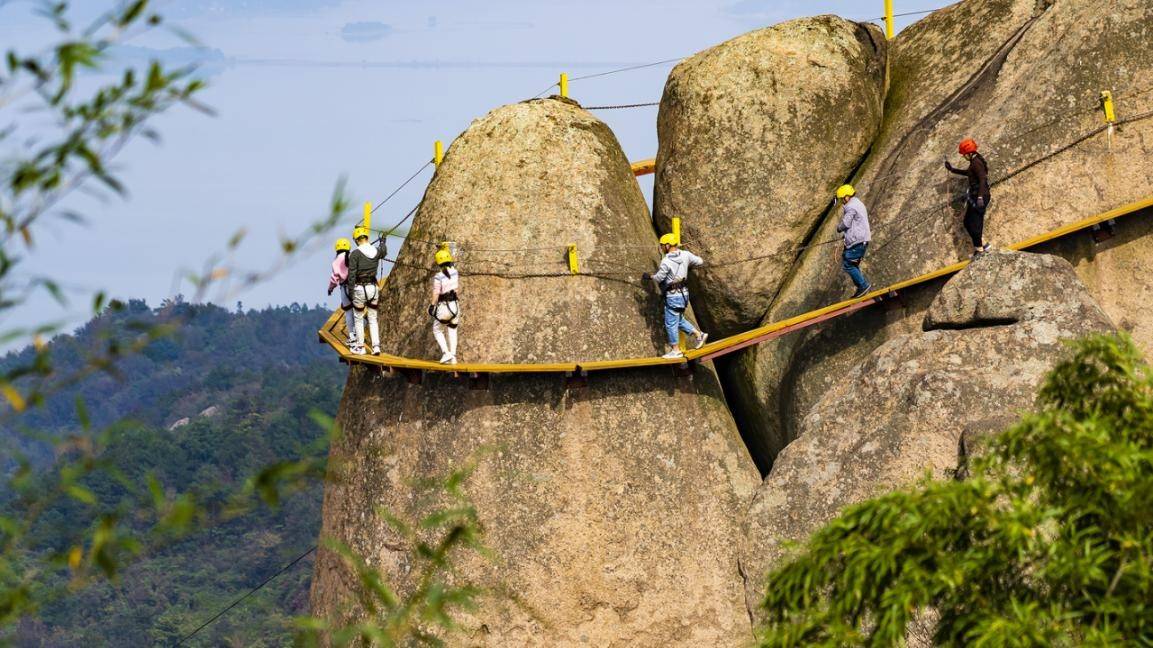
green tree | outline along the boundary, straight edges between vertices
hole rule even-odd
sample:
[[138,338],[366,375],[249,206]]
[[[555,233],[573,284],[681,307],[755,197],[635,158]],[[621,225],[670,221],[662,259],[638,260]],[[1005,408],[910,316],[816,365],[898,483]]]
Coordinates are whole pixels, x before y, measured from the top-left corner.
[[758,636],[760,646],[900,646],[915,615],[931,611],[935,644],[953,646],[1109,646],[1153,644],[1153,384],[1148,367],[1128,337],[1098,336],[1075,343],[1073,355],[1050,372],[1039,394],[1038,411],[987,442],[961,481],[925,483],[916,489],[890,494],[852,507],[815,534],[797,557],[769,575],[763,606],[767,619]]

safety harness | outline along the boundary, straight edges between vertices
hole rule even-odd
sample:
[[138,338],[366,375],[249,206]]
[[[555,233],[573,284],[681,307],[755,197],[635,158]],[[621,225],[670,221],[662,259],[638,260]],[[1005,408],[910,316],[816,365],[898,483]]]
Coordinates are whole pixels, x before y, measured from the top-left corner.
[[[437,305],[430,307],[430,315],[440,323],[450,328],[454,329],[458,327],[458,323],[453,322],[458,319],[460,312],[458,297],[456,289],[437,295]],[[446,278],[452,278],[449,270],[450,266],[442,268],[442,272]],[[443,318],[439,315],[441,311],[440,307],[441,303],[445,306],[445,310],[448,314],[447,318]]]

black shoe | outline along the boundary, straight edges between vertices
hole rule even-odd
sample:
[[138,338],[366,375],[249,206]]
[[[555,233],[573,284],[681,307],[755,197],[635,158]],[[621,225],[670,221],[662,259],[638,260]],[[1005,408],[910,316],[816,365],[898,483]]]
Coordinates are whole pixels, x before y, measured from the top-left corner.
[[873,287],[871,283],[865,286],[865,287],[857,289],[857,291],[852,295],[850,299],[854,299],[859,298],[863,296],[869,292]]

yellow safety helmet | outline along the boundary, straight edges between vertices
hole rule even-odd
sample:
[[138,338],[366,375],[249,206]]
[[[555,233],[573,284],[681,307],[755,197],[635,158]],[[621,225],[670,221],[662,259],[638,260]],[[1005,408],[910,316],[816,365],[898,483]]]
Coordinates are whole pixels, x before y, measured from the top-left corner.
[[676,235],[672,233],[668,233],[661,236],[660,241],[659,241],[661,245],[680,245]]
[[848,184],[845,184],[838,188],[836,192],[836,196],[838,199],[842,199],[855,196],[855,190],[853,186]]
[[438,265],[443,265],[454,261],[450,250],[447,248],[442,248],[435,253],[435,263]]
[[358,241],[362,238],[369,238],[370,234],[370,230],[362,225],[355,227],[353,231],[353,239]]
[[335,243],[335,252],[348,251],[351,249],[351,244],[348,238],[339,238]]

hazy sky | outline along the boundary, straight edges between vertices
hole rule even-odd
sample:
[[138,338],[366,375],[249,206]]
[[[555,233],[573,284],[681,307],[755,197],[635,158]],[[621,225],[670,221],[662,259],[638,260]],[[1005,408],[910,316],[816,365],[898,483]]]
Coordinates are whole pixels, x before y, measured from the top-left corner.
[[[143,297],[153,304],[176,292],[193,293],[175,280],[181,269],[198,268],[241,226],[249,231],[239,265],[263,270],[278,257],[275,232],[297,232],[323,214],[337,179],[346,176],[354,201],[379,201],[430,157],[434,139],[449,141],[491,108],[534,96],[566,70],[573,76],[687,55],[753,29],[803,15],[834,13],[855,19],[872,19],[882,14],[882,0],[780,0],[581,0],[437,0],[405,3],[355,0],[170,0],[159,3],[165,13],[216,53],[204,69],[211,83],[200,99],[218,112],[214,118],[182,109],[157,121],[163,143],[137,142],[117,160],[131,197],[102,204],[85,198],[73,201],[95,224],[87,228],[57,220],[25,272],[54,272],[76,300],[70,311],[41,298],[0,322],[0,329],[66,318],[85,319],[89,292],[101,287],[118,297]],[[239,297],[247,307],[296,302],[323,302],[332,234],[323,245]],[[569,94],[586,105],[658,101],[671,64],[572,84]],[[613,128],[630,160],[656,155],[656,107],[598,113]],[[43,44],[43,20],[31,17],[33,2],[0,2],[0,42],[6,46]],[[374,216],[374,225],[394,222],[418,202],[431,172],[427,171]],[[145,56],[182,44],[170,36],[155,35],[139,42],[125,56]],[[949,0],[896,0],[897,12],[932,9]],[[85,11],[109,3],[102,0],[83,0]]]

